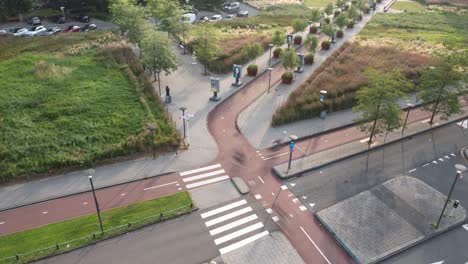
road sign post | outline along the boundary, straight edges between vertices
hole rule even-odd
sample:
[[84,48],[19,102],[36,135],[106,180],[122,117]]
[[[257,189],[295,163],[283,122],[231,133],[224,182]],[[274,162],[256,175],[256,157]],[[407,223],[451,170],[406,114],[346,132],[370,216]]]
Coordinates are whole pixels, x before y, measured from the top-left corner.
[[295,144],[296,143],[292,140],[291,139],[289,146],[290,154],[289,152],[290,156],[289,154],[288,168],[288,172],[290,170],[291,166],[292,155]]
[[320,90],[319,101],[320,99],[320,118],[325,119],[326,117],[326,110],[324,110],[324,103],[325,97],[327,93],[327,91],[325,90]]

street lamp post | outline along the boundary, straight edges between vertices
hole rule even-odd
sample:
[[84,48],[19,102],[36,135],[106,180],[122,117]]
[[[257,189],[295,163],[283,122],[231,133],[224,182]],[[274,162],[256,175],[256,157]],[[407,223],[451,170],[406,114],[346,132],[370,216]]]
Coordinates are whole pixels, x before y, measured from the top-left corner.
[[270,93],[271,85],[271,76],[273,68],[269,67],[271,68],[268,68],[269,74],[268,90],[268,93]]
[[320,90],[319,100],[320,102],[320,118],[325,119],[326,115],[326,113],[324,109],[323,110],[324,106],[324,103],[325,97],[327,93],[327,91],[325,90]]
[[268,66],[271,67],[272,50],[272,49],[274,45],[275,44],[270,43],[269,45],[268,43],[269,49],[269,59]]
[[407,122],[409,115],[409,114],[411,110],[414,106],[414,104],[410,103],[405,104],[408,106],[406,107],[408,107],[406,116],[404,122],[402,129],[402,137],[404,133],[404,132]]
[[182,116],[183,126],[183,133],[184,137],[183,137],[185,140],[186,136],[186,126],[185,122],[186,122],[185,112],[187,108],[185,107],[181,107],[179,108],[182,112]]
[[153,159],[155,159],[156,155],[155,153],[154,142],[154,131],[156,127],[154,126],[148,126],[149,131],[150,129],[151,135],[152,151],[153,155]]
[[66,21],[65,14],[64,9],[65,11],[65,7],[60,7],[61,10],[63,15],[64,21]]
[[456,183],[458,179],[463,177],[463,173],[468,169],[466,167],[460,164],[456,164],[455,167],[457,171],[457,173],[452,184],[450,191],[448,195],[445,203],[441,213],[435,226],[435,229],[438,229],[440,223],[443,216],[443,214],[449,201],[454,188]]
[[98,202],[96,195],[94,186],[92,176],[87,177],[89,178],[93,194],[94,199],[97,212],[98,216],[99,223],[100,225],[101,233],[104,233],[104,231],[101,218],[99,205]]

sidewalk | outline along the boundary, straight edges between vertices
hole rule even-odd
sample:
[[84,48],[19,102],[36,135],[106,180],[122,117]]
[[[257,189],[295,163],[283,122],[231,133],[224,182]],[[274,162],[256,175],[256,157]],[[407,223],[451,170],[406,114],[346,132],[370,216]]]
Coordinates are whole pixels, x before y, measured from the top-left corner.
[[[369,138],[366,132],[367,138],[360,139],[325,150],[302,158],[296,159],[291,162],[291,169],[288,170],[288,163],[283,163],[273,167],[274,172],[281,178],[288,178],[296,176],[304,172],[319,168],[340,160],[365,152],[369,150],[367,142]],[[464,113],[450,117],[449,120],[442,120],[437,116],[436,116],[434,125],[431,127],[428,123],[428,119],[423,120],[419,119],[409,123],[407,125],[403,135],[400,130],[389,133],[385,136],[385,134],[379,134],[375,135],[370,150],[372,150],[380,146],[394,142],[407,137],[410,137],[416,134],[421,133],[429,129],[435,128],[457,120],[463,120],[467,118],[468,105],[463,108]]]
[[[343,44],[353,39],[365,26],[373,16],[372,12],[368,15],[364,15],[362,20],[351,29],[345,29],[343,39],[337,39],[336,43],[332,45],[329,51],[320,50],[315,53],[314,63],[311,65],[305,65],[303,73],[296,73],[294,82],[290,85],[279,84],[272,87],[272,92],[263,94],[258,100],[243,111],[239,116],[237,122],[241,131],[253,146],[258,149],[263,149],[271,146],[273,141],[283,137],[283,131],[287,131],[288,134],[293,134],[299,137],[310,136],[314,134],[320,133],[340,127],[352,124],[355,119],[359,118],[360,113],[353,113],[351,109],[328,114],[326,120],[318,118],[314,118],[280,126],[275,127],[271,127],[271,119],[276,110],[286,101],[290,94],[300,86],[303,82],[307,80],[314,71],[332,54]],[[416,103],[416,97],[412,95],[409,101],[401,100],[401,104],[404,108],[407,102]],[[377,6],[376,13],[383,11],[384,3]]]

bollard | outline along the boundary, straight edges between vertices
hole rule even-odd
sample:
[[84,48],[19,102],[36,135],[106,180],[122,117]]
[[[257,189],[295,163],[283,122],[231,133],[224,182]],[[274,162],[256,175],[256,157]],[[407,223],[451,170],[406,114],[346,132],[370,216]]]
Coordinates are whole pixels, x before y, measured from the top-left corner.
[[17,261],[18,259],[19,261],[19,255],[17,254],[15,256]]
[[96,239],[96,235],[97,234],[93,233],[93,239]]
[[160,217],[162,220],[163,216],[163,212],[160,213]]
[[128,226],[129,229],[131,227],[131,223],[129,221]]
[[58,243],[57,245],[56,243],[56,249],[58,250],[60,248]]
[[190,206],[190,208],[193,208],[193,203],[191,203]]

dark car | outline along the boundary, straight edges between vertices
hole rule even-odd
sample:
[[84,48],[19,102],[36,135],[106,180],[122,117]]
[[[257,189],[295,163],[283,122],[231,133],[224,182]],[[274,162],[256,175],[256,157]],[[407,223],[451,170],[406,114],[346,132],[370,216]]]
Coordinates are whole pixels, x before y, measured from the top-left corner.
[[97,26],[94,24],[88,24],[84,25],[82,28],[81,26],[81,31],[86,31],[84,32],[97,29]]
[[40,19],[37,17],[31,17],[28,21],[28,23],[32,25],[33,26],[41,25],[42,24]]
[[83,23],[86,23],[90,21],[90,20],[89,16],[84,14],[80,14],[80,15],[76,17],[77,20]]
[[24,29],[21,27],[17,28],[11,28],[9,29],[10,33],[17,33],[20,29]]
[[207,16],[203,16],[201,17],[196,21],[199,23],[205,22],[209,21],[209,18]]
[[58,24],[63,24],[67,21],[66,20],[64,16],[60,16],[56,17],[56,18],[54,22]]

